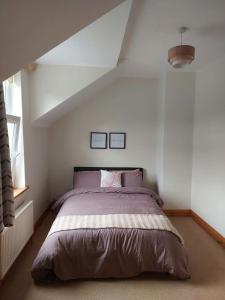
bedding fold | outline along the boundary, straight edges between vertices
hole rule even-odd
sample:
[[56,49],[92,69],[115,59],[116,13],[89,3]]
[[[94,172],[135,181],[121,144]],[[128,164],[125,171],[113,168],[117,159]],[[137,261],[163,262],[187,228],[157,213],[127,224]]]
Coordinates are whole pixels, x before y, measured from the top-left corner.
[[118,228],[133,229],[138,228],[136,229],[162,230],[170,232],[174,234],[179,239],[182,244],[185,244],[183,239],[176,229],[171,223],[169,219],[165,216],[161,215],[147,214],[108,214],[106,215],[87,215],[65,216],[57,217],[53,223],[51,228],[48,234],[48,236],[57,232],[61,231],[65,231],[79,229],[93,229],[114,228]]

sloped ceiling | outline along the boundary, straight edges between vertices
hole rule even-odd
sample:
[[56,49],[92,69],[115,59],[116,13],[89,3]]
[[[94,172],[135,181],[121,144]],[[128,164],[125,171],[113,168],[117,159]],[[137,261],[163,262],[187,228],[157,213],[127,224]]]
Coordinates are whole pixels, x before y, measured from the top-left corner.
[[[168,64],[167,59],[167,52],[170,47],[179,44],[179,37],[178,30],[180,26],[186,26],[191,29],[183,36],[184,43],[193,45],[196,49],[196,60],[182,71],[196,71],[215,60],[225,55],[225,0],[165,0],[134,0],[125,36],[122,49],[119,58],[120,63],[111,72],[109,77],[105,74],[85,87],[76,94],[72,95],[51,110],[42,114],[39,119],[34,120],[38,124],[41,119],[45,125],[51,124],[78,104],[86,99],[92,100],[92,93],[104,87],[104,82],[109,78],[119,77],[123,76],[128,77],[155,77],[159,78],[163,72],[174,71]],[[65,44],[72,46],[76,57],[71,58],[71,53],[65,58],[61,61],[60,54],[62,49],[58,52],[53,52],[54,63],[66,63],[97,66],[113,65],[113,55],[119,53],[120,46],[112,45],[110,40],[112,33],[110,29],[107,41],[104,25],[100,19],[96,22],[99,32],[105,32],[103,40],[100,34],[93,34],[93,28],[88,26],[84,31],[77,34]],[[109,21],[108,26],[114,29],[114,25]],[[41,62],[49,62],[50,57],[45,56],[46,60]],[[114,16],[115,25],[118,21],[118,17]],[[114,58],[117,63],[118,55],[115,55]],[[77,36],[79,43],[74,41]],[[83,51],[82,49],[90,49],[90,51]],[[87,43],[91,40],[91,46]],[[85,39],[86,33],[89,38]],[[64,57],[68,55],[63,52]]]
[[131,6],[131,1],[126,1],[115,8],[94,22],[84,28],[79,32],[68,39],[41,57],[36,62],[40,64],[71,65],[102,67],[115,67],[118,61],[124,35],[129,14]]
[[36,71],[30,74],[29,79],[29,86],[31,101],[31,116],[32,120],[37,120],[43,115],[50,113],[56,107],[63,103],[64,106],[67,106],[67,100],[72,96],[76,94],[101,77],[105,74],[111,69],[107,68],[89,67],[71,66],[46,65],[39,65]]
[[23,0],[17,1],[1,0],[0,19],[0,34],[1,38],[0,57],[0,81],[4,80],[17,72],[27,64],[32,62],[45,53],[66,39],[78,32],[83,28],[91,23],[124,1],[125,0],[69,0],[65,1],[59,0]]
[[48,115],[52,122],[60,117],[60,110],[62,114],[67,110],[67,106],[71,108],[72,102],[70,101],[73,96],[74,107],[77,103],[75,95],[96,81],[117,66],[119,56],[126,28],[126,26],[132,2],[131,0],[127,0],[88,26],[83,29],[78,33],[50,51],[36,61],[38,64],[37,70],[29,74],[29,92],[31,100],[31,117],[35,124],[47,124]]
[[112,69],[112,70],[108,72],[94,81],[84,89],[81,90],[77,93],[66,100],[66,102],[62,102],[46,113],[41,115],[42,116],[32,122],[34,126],[43,127],[49,127],[53,125],[56,121],[60,119],[65,115],[82,103],[86,101],[91,101],[92,97],[112,84],[117,77],[117,71],[116,69]]

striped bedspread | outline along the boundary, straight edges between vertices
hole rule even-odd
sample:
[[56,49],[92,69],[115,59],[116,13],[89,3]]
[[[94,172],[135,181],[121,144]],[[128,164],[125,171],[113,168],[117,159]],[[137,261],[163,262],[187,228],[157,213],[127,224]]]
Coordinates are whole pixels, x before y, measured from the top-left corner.
[[167,217],[163,215],[149,214],[109,214],[105,215],[83,215],[63,216],[57,217],[53,223],[48,235],[49,236],[56,232],[69,230],[84,229],[94,229],[115,228],[138,229],[144,229],[151,230],[155,229],[158,230],[162,230],[171,232],[177,236],[182,244],[184,244],[184,241],[182,237],[175,228]]

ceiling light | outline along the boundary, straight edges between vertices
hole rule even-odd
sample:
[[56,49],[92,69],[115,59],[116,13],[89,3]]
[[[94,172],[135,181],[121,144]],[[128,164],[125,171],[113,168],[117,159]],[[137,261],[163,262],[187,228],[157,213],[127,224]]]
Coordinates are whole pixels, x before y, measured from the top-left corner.
[[189,45],[183,45],[182,42],[182,34],[188,30],[188,28],[186,27],[181,27],[179,30],[180,36],[181,34],[181,44],[178,46],[173,47],[168,50],[168,61],[170,65],[174,68],[181,68],[188,64],[191,64],[195,57],[195,49],[193,46]]

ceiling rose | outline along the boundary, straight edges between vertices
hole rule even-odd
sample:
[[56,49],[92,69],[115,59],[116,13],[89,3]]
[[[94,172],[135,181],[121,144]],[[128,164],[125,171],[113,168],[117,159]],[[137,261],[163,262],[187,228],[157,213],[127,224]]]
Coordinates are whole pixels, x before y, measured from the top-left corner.
[[181,36],[181,44],[177,46],[173,47],[168,50],[168,61],[169,63],[172,67],[177,69],[182,68],[186,65],[189,64],[191,64],[195,57],[195,49],[193,46],[189,45],[183,45],[182,42],[182,34],[188,30],[188,28],[186,27],[181,27],[179,30],[179,32]]

